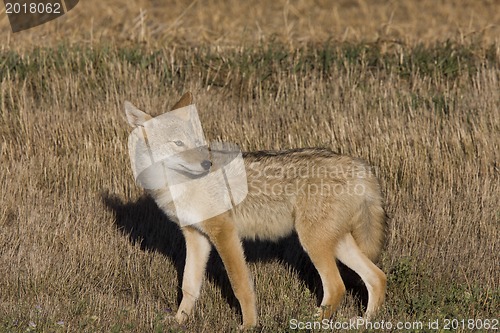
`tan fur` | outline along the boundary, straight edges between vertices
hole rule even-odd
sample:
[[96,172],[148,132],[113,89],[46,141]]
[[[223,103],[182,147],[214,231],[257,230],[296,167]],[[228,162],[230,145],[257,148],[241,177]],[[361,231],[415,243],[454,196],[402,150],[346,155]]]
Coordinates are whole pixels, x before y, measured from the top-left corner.
[[193,97],[191,92],[186,92],[180,99],[172,108],[171,110],[175,110],[189,105],[193,103]]
[[[234,292],[240,304],[243,315],[243,328],[252,327],[257,324],[257,314],[252,280],[245,261],[241,239],[278,240],[296,231],[300,242],[318,271],[323,285],[324,296],[317,314],[321,319],[331,317],[341,301],[345,290],[335,259],[339,260],[358,274],[367,286],[369,297],[366,317],[373,316],[383,303],[386,286],[386,275],[374,264],[379,256],[384,242],[386,224],[380,187],[369,166],[360,160],[336,154],[327,149],[311,148],[275,152],[267,151],[243,153],[248,185],[248,194],[244,201],[232,210],[197,224],[183,227],[187,250],[186,263],[182,287],[183,298],[176,316],[177,320],[182,323],[191,315],[195,302],[199,295],[211,244],[216,248],[224,264]],[[150,191],[159,206],[176,222],[175,209],[169,199],[169,189]],[[144,113],[143,120],[134,108],[134,115],[129,115],[130,105],[126,108],[128,121],[134,126],[140,126],[149,116]],[[182,107],[192,103],[192,94],[186,93],[174,108]],[[179,199],[189,200],[201,194],[191,191]]]

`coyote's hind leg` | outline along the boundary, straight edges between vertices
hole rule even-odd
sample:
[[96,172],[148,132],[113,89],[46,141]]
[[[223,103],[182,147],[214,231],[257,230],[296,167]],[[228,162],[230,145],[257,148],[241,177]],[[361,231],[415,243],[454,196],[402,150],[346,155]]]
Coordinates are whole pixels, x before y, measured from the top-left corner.
[[338,307],[345,293],[346,288],[343,282],[337,265],[335,259],[335,238],[329,233],[323,233],[316,229],[316,230],[297,228],[297,231],[301,244],[319,273],[323,287],[323,297],[320,308],[318,308],[316,315],[321,319],[325,319],[330,318]]
[[359,275],[365,284],[367,288],[369,296],[368,300],[368,304],[365,316],[367,319],[373,316],[381,306],[384,301],[386,289],[386,276],[383,271],[378,268],[360,249],[352,235],[348,234],[341,239],[337,247],[336,256],[340,261]]

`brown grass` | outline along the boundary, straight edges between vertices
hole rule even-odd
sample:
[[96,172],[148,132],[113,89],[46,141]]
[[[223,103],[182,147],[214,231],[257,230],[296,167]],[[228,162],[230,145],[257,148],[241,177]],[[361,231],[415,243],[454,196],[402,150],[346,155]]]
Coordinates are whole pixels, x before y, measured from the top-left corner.
[[66,15],[41,27],[12,35],[6,15],[0,16],[0,45],[4,48],[17,48],[35,45],[51,45],[63,38],[79,44],[92,45],[101,41],[129,42],[140,42],[172,48],[179,45],[243,46],[260,42],[268,43],[277,41],[296,47],[309,43],[322,43],[326,40],[358,42],[379,42],[390,48],[423,43],[428,45],[447,40],[462,44],[477,43],[493,44],[499,42],[500,30],[500,13],[496,0],[446,0],[442,1],[424,0],[385,1],[347,0],[336,1],[322,0],[311,1],[305,0],[283,0],[264,2],[256,0],[246,1],[231,0],[222,2],[213,0],[135,1],[88,1],[82,2]]
[[[319,1],[315,9],[304,9],[306,1],[259,6],[228,2],[222,6],[209,2],[210,13],[197,1],[182,15],[189,3],[173,3],[165,9],[153,2],[112,6],[82,1],[69,17],[18,35],[1,34],[3,48],[0,54],[0,193],[0,332],[62,332],[233,331],[240,319],[218,257],[214,257],[194,318],[183,328],[165,319],[176,308],[184,249],[181,236],[133,182],[126,143],[129,130],[122,109],[126,99],[156,115],[167,110],[185,90],[193,91],[207,138],[239,143],[245,150],[321,146],[365,159],[375,166],[386,194],[390,225],[388,244],[380,264],[389,277],[387,304],[376,320],[426,322],[437,319],[498,318],[499,294],[499,196],[500,110],[498,32],[498,11],[492,10],[495,2],[442,1],[433,9],[431,1],[413,2],[338,2],[339,17],[328,24],[331,17],[319,9],[331,3]],[[251,270],[255,280],[262,331],[286,331],[291,317],[309,321],[316,303],[315,274],[305,256],[294,248],[296,244],[292,238],[281,244],[247,244]],[[341,321],[360,313],[359,302],[349,295],[336,316]],[[140,6],[148,10],[141,38],[132,21]],[[387,50],[385,43],[357,43],[362,39],[373,41],[380,37],[405,42]],[[55,45],[54,35],[62,38],[59,48],[33,49],[27,43]],[[233,47],[218,49],[204,44],[213,40]],[[350,43],[313,43],[329,38]],[[178,47],[159,47],[167,40]],[[447,44],[433,42],[446,39],[453,40]],[[290,28],[283,28],[284,16]],[[143,38],[145,45],[134,44]]]

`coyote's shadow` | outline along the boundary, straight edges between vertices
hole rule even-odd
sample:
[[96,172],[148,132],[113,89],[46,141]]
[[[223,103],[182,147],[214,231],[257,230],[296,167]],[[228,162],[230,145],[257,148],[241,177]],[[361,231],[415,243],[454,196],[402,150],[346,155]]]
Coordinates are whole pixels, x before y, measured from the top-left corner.
[[[151,197],[144,195],[135,202],[125,202],[115,195],[103,192],[102,199],[105,205],[114,213],[116,228],[134,244],[139,244],[141,249],[145,251],[156,251],[166,256],[176,268],[177,274],[177,304],[179,304],[182,297],[181,286],[186,253],[184,238],[178,226],[167,217],[158,207]],[[256,241],[245,241],[244,246],[246,258],[248,262],[276,260],[284,264],[294,271],[316,297],[317,305],[320,304],[323,294],[321,282],[319,275],[309,258],[300,245],[297,236],[294,234],[278,242]],[[240,311],[239,305],[231,288],[229,280],[217,251],[213,250],[208,261],[206,277],[217,286],[228,303],[236,310]],[[340,264],[340,271],[346,287],[359,301],[366,308],[368,298],[367,291],[358,275],[344,265]]]

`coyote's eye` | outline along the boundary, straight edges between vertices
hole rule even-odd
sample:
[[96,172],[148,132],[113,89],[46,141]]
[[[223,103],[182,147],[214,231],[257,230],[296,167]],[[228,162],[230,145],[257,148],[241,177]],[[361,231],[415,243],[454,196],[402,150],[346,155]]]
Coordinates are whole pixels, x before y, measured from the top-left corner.
[[184,144],[182,141],[178,140],[174,141],[174,143],[178,146],[183,146]]

